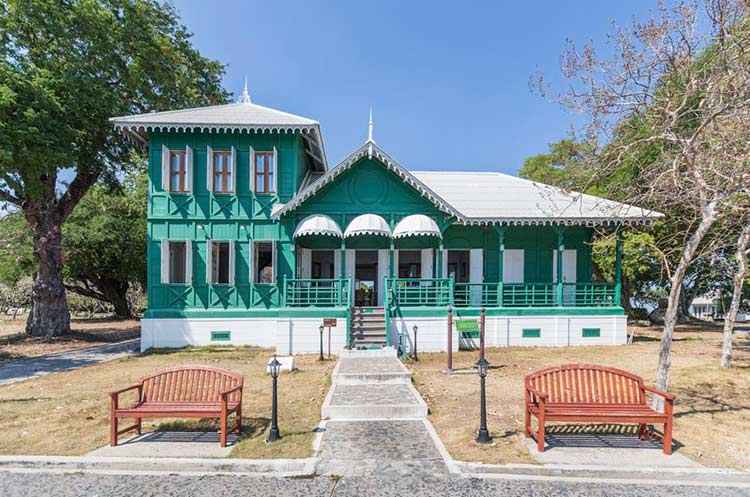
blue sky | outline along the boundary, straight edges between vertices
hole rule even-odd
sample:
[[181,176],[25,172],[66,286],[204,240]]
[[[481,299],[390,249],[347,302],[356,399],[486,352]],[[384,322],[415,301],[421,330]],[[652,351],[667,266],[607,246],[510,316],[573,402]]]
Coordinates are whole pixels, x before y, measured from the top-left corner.
[[563,89],[558,60],[567,38],[581,44],[590,41],[603,48],[613,20],[626,24],[633,16],[644,17],[655,7],[655,0],[605,1],[592,0],[517,2],[485,1],[444,2],[436,1],[310,1],[174,0],[174,4],[187,28],[194,33],[194,45],[205,55],[228,64],[224,87],[238,95],[247,73],[251,96],[256,103],[316,119],[321,123],[329,164],[334,165],[366,139],[368,107],[373,105],[376,142],[411,170],[492,170],[515,174],[527,156],[547,151],[547,144],[565,136],[576,117],[529,91],[529,78],[538,67],[557,90]]

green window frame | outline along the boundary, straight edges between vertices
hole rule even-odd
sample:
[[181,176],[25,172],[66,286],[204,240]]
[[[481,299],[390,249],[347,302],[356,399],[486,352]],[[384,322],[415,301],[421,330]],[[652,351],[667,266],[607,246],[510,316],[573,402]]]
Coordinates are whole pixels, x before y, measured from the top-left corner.
[[523,328],[522,333],[522,338],[540,338],[541,336],[541,329],[539,328]]
[[597,338],[601,337],[601,332],[600,328],[582,328],[582,332],[581,336],[584,338]]

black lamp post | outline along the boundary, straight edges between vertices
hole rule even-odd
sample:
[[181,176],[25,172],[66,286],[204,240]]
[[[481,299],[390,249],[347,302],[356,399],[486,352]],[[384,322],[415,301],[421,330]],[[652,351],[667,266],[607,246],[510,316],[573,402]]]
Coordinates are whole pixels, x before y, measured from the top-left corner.
[[275,355],[273,359],[269,364],[269,367],[273,382],[272,397],[272,411],[271,426],[267,442],[271,443],[280,439],[281,437],[278,426],[277,417],[277,381],[282,363],[277,360]]
[[320,348],[319,361],[324,361],[324,351],[323,342],[324,326],[320,324],[319,328],[320,338]]
[[476,441],[477,443],[486,444],[491,442],[492,440],[487,429],[486,403],[485,382],[489,362],[482,356],[476,364],[480,378],[480,427]]
[[417,348],[417,337],[418,327],[416,324],[413,326],[414,346],[413,359],[414,361],[418,361]]

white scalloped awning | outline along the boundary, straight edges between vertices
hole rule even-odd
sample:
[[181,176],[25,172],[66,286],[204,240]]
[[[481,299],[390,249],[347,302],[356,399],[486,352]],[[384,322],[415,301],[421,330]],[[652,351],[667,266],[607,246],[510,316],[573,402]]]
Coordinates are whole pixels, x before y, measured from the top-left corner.
[[342,231],[336,222],[330,216],[319,214],[315,214],[305,217],[300,223],[294,233],[293,237],[309,236],[314,235],[342,237]]
[[344,232],[344,238],[349,237],[363,235],[374,235],[391,237],[392,234],[388,224],[382,217],[374,214],[365,214],[357,217],[352,220]]
[[408,216],[401,220],[396,226],[393,232],[393,238],[400,238],[412,236],[435,236],[442,239],[440,230],[436,222],[431,218],[425,215],[419,214]]

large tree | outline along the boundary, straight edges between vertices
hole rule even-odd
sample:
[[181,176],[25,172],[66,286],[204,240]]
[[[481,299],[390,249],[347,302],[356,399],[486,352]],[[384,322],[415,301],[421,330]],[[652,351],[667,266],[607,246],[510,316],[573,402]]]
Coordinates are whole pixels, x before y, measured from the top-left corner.
[[22,212],[32,231],[33,251],[37,264],[33,287],[32,310],[27,321],[27,332],[33,335],[59,335],[69,331],[69,317],[63,281],[62,225],[91,186],[100,180],[115,181],[121,164],[126,162],[129,145],[113,131],[107,119],[113,116],[208,104],[228,98],[220,83],[224,66],[203,56],[190,44],[190,34],[179,23],[173,7],[153,0],[0,0],[0,202],[10,202]]
[[[671,360],[671,346],[685,278],[689,268],[715,224],[727,213],[738,208],[749,188],[748,161],[750,154],[750,60],[746,2],[738,0],[704,0],[700,2],[677,1],[670,9],[662,4],[652,18],[617,30],[612,39],[611,56],[600,57],[591,45],[579,50],[572,44],[562,57],[564,75],[570,79],[569,90],[560,98],[564,104],[589,116],[588,124],[583,131],[587,142],[594,145],[591,160],[587,162],[598,176],[605,177],[622,170],[622,164],[630,159],[633,182],[628,198],[633,202],[681,216],[678,222],[684,228],[675,234],[675,254],[668,254],[669,294],[657,370],[657,387],[668,388]],[[645,148],[656,149],[657,155],[646,161],[631,160]]]
[[110,304],[116,316],[126,319],[132,315],[127,296],[128,291],[134,283],[142,288],[146,288],[146,223],[147,177],[143,168],[136,168],[136,172],[128,175],[121,185],[98,184],[91,188],[74,210],[63,229],[63,242],[65,263],[66,289]]

